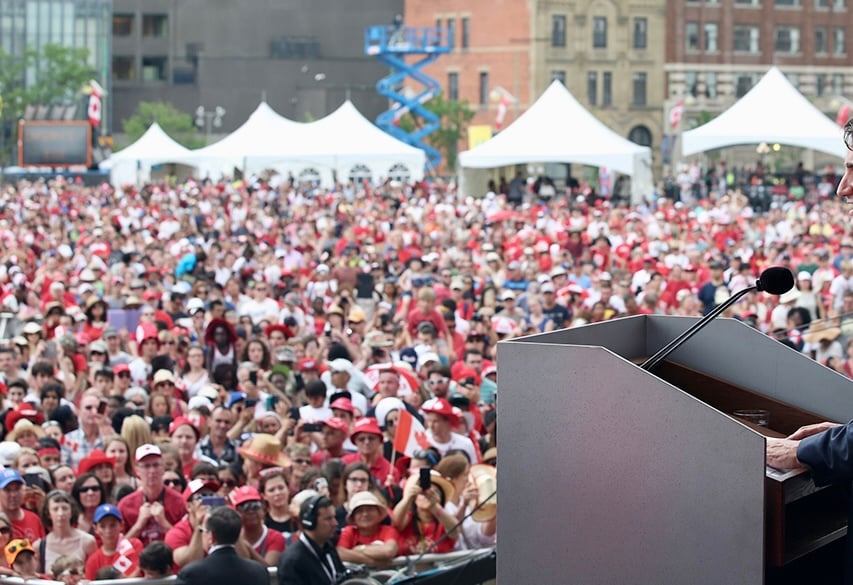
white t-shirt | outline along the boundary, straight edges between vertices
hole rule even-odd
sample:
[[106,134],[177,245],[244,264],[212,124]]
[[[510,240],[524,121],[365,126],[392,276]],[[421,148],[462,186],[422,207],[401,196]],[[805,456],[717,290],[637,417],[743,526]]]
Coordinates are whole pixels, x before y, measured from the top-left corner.
[[475,464],[479,462],[477,458],[476,451],[471,440],[465,436],[455,433],[451,433],[451,438],[449,442],[445,443],[440,443],[435,440],[430,430],[427,430],[427,437],[431,444],[438,450],[442,457],[450,450],[460,449],[464,451],[468,454],[471,464]]

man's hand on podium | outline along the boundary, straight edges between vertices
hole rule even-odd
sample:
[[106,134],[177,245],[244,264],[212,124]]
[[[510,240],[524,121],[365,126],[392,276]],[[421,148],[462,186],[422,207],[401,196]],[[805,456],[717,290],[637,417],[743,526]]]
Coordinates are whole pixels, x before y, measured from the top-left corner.
[[798,441],[810,436],[815,435],[840,425],[839,423],[829,422],[823,422],[814,424],[801,427],[787,438],[788,439]]
[[766,438],[766,464],[771,467],[782,470],[797,469],[803,467],[797,458],[798,440],[771,438]]

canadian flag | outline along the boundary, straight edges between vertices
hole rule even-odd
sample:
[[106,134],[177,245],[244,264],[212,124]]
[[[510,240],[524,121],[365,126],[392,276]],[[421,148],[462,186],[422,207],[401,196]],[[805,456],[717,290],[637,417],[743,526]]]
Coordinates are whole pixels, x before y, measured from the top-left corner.
[[409,413],[405,408],[399,410],[399,417],[393,445],[395,450],[411,457],[418,451],[428,448],[430,444],[423,425]]
[[502,87],[497,87],[492,92],[492,100],[498,102],[497,112],[495,122],[496,129],[500,130],[503,125],[510,105],[516,101],[515,97]]
[[680,101],[674,105],[670,111],[669,118],[670,123],[672,128],[676,129],[679,125],[683,116],[684,108],[684,101]]
[[88,107],[88,118],[92,127],[98,127],[102,118],[102,102],[103,88],[94,80],[90,81],[91,91]]

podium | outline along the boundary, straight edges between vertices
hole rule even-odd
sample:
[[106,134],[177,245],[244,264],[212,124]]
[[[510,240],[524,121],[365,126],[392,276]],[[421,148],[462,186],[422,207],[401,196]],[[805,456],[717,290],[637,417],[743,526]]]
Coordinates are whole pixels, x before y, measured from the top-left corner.
[[[717,319],[675,351],[650,374],[637,365],[697,321],[693,317],[637,316],[505,341],[498,344],[499,414],[500,425],[498,582],[558,584],[752,584],[785,582],[785,573],[826,547],[837,547],[846,534],[849,486],[815,487],[807,472],[779,472],[765,466],[765,435],[786,436],[803,425],[828,420],[844,422],[853,418],[853,382],[734,319]],[[731,415],[739,409],[767,409],[770,413],[769,428],[753,427]],[[840,560],[822,565],[823,576],[843,571]]]

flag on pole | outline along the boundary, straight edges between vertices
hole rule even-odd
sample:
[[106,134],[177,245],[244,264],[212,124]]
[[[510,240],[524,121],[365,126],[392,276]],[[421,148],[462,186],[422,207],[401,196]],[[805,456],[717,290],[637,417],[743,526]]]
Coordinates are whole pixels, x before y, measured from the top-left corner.
[[428,448],[430,444],[423,426],[415,417],[404,408],[399,410],[399,416],[393,444],[395,451],[403,453],[407,456],[412,457],[415,452]]
[[88,107],[88,118],[92,126],[97,128],[101,121],[102,102],[103,88],[94,80],[90,81],[91,91]]
[[496,129],[500,130],[504,123],[510,105],[516,103],[516,98],[508,91],[499,85],[498,87],[494,88],[490,94],[491,100],[498,103],[495,124]]
[[669,118],[670,123],[672,128],[675,129],[680,125],[681,120],[683,116],[684,108],[684,100],[678,102],[674,105],[670,111]]

